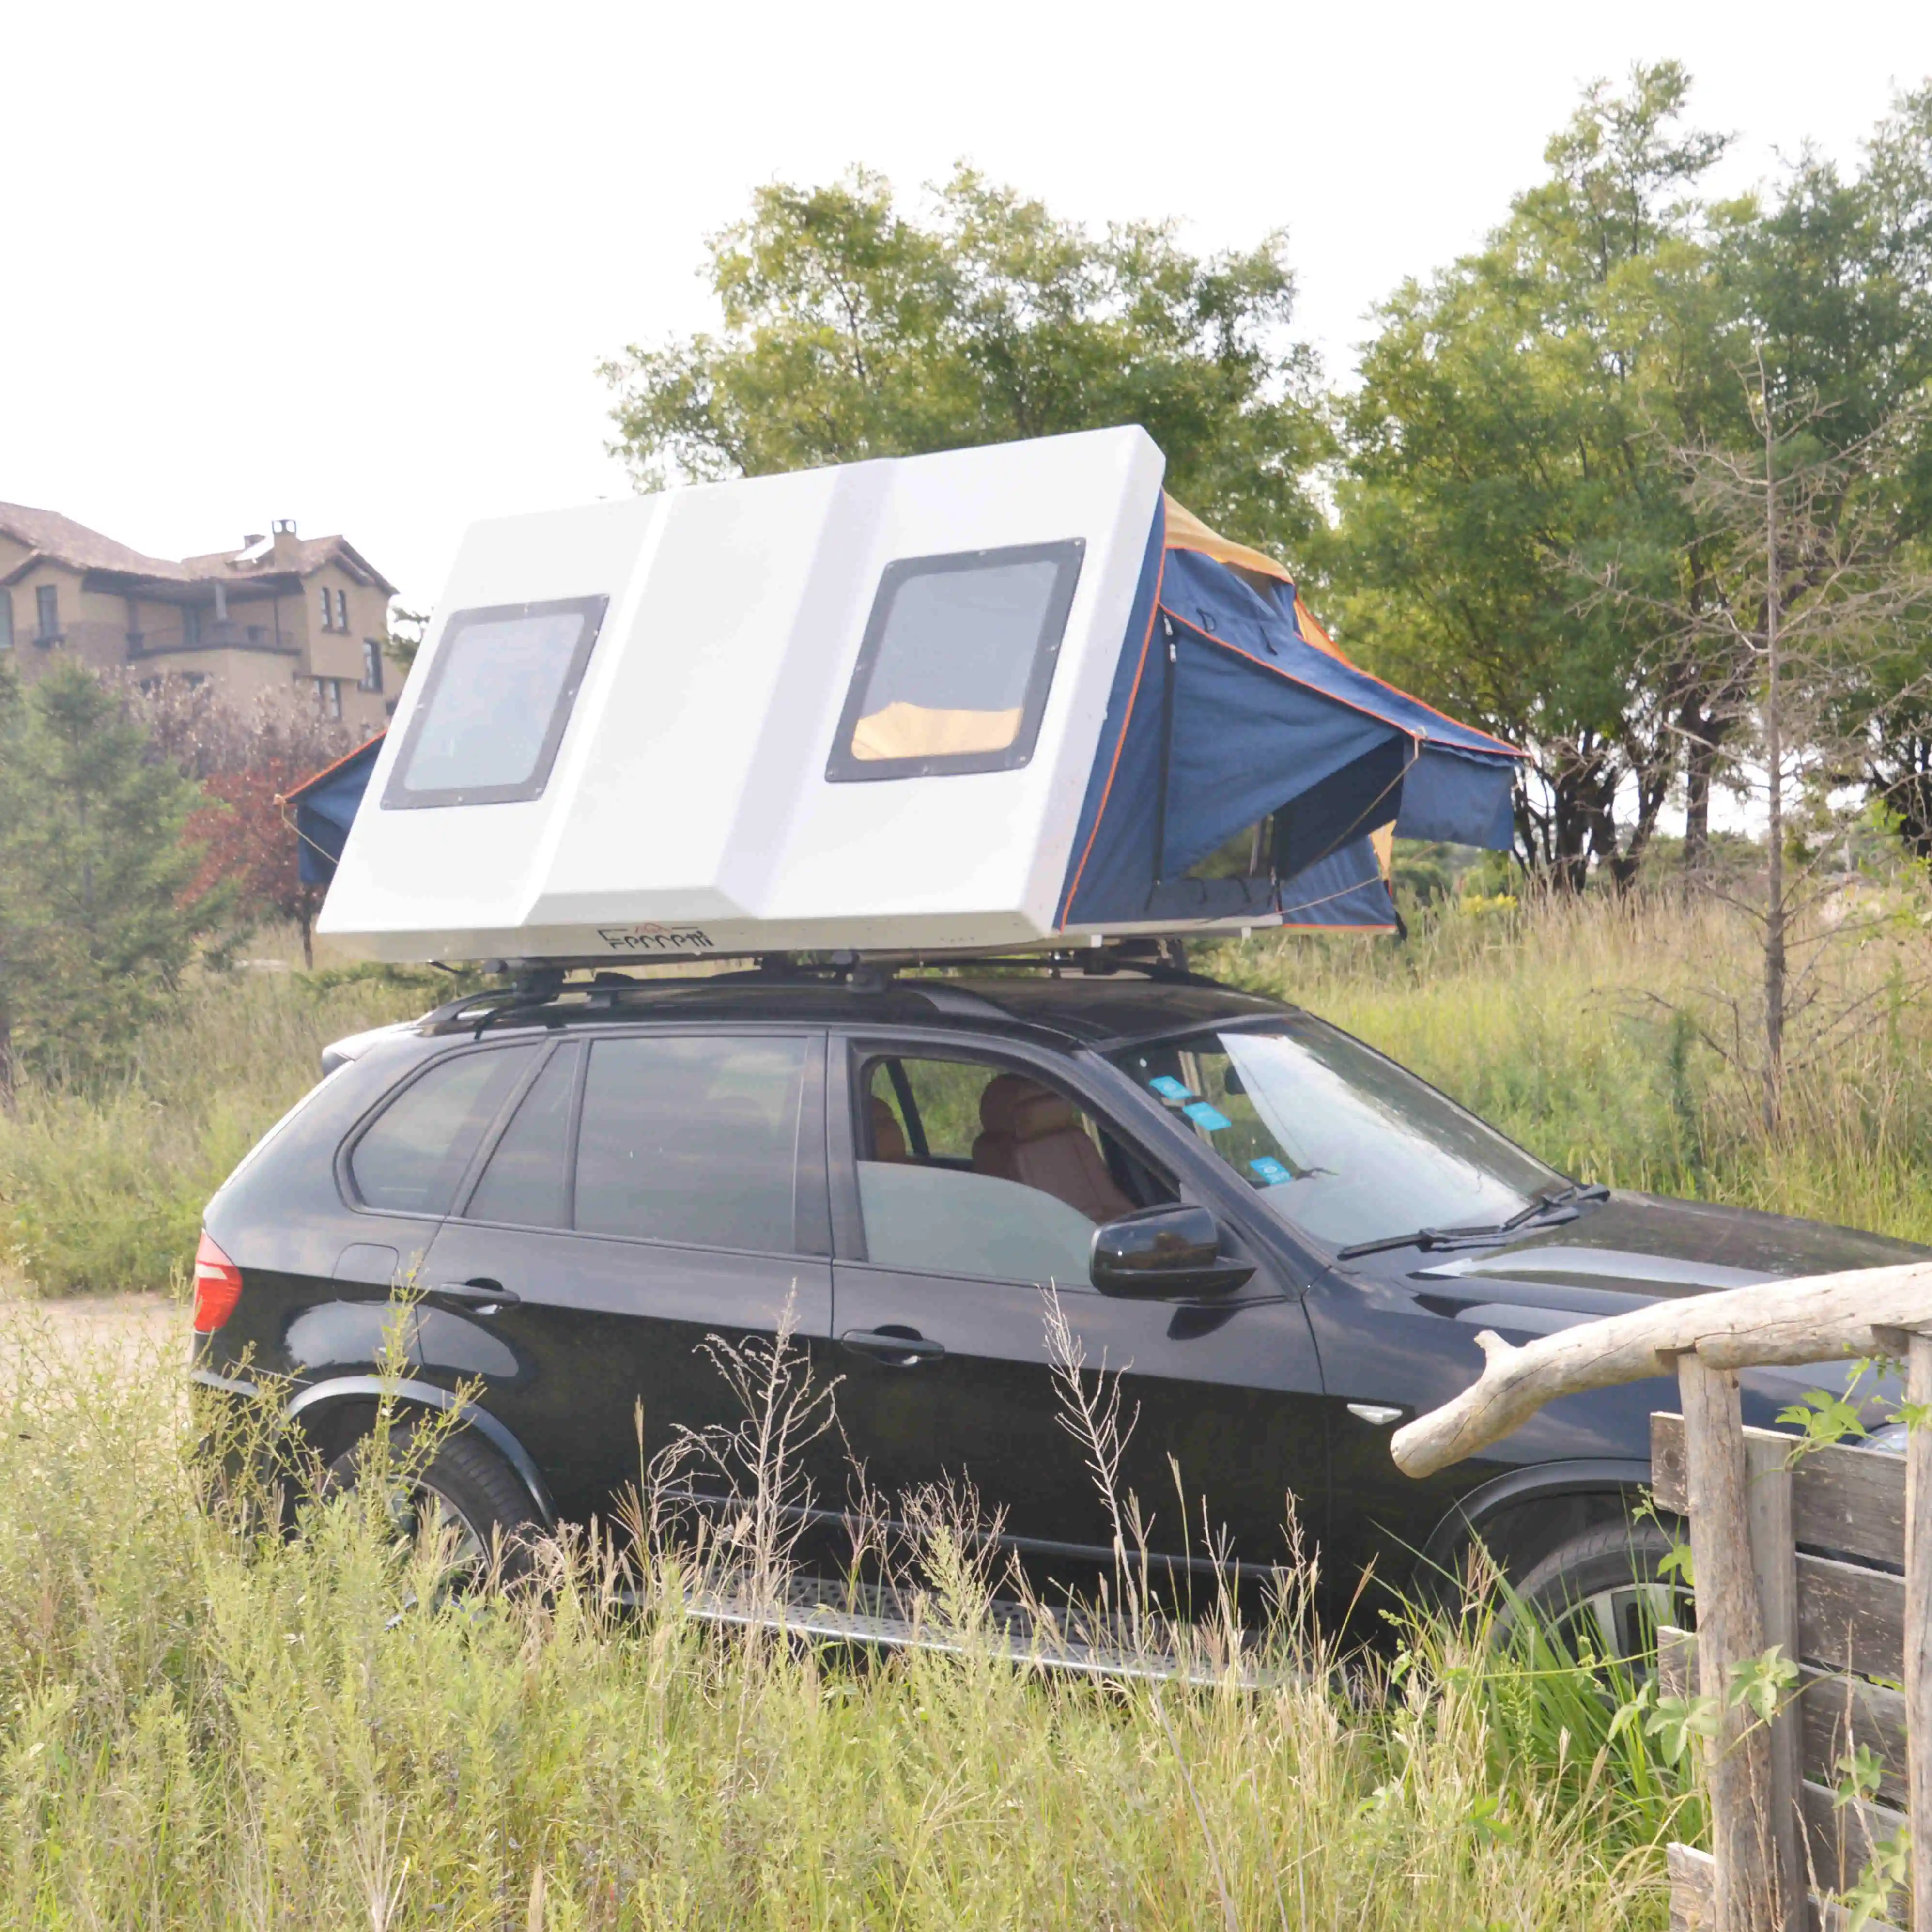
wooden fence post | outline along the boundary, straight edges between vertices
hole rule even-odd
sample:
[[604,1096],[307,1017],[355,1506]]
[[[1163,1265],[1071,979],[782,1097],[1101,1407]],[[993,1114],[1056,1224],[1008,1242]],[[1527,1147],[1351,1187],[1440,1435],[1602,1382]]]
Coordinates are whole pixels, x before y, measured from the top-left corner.
[[[1932,1426],[1909,1428],[1906,1454],[1905,1545],[1906,1598],[1902,1676],[1906,1711],[1906,1748],[1911,1840],[1911,1886],[1913,1926],[1920,1932],[1932,1928],[1932,1631],[1928,1625],[1932,1617]],[[1916,1406],[1932,1403],[1932,1334],[1913,1332],[1908,1343],[1907,1400]]]
[[[1798,1618],[1792,1478],[1788,1463],[1792,1439],[1754,1429],[1743,1432],[1749,1506],[1748,1534],[1761,1618],[1760,1649],[1776,1644],[1782,1658],[1795,1667],[1799,1658]],[[1801,1809],[1801,1716],[1794,1691],[1772,1720],[1768,1740],[1771,1804],[1767,1823],[1784,1932],[1809,1932],[1808,1888],[1804,1862]]]
[[1685,1432],[1687,1486],[1697,1616],[1700,1692],[1718,1700],[1724,1715],[1707,1754],[1712,1850],[1715,1862],[1714,1932],[1783,1932],[1784,1921],[1769,1831],[1773,1812],[1770,1739],[1747,1709],[1723,1708],[1732,1664],[1757,1654],[1766,1645],[1748,1528],[1750,1503],[1738,1387],[1735,1372],[1709,1368],[1692,1352],[1676,1358]]

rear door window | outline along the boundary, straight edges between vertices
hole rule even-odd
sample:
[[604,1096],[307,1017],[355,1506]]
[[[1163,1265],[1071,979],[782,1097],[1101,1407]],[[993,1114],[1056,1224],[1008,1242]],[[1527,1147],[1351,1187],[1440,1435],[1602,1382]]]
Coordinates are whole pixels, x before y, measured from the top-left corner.
[[764,1252],[794,1252],[801,1106],[808,1042],[805,1037],[647,1036],[596,1041],[590,1048],[576,1162],[574,1226],[580,1232]]
[[559,1047],[532,1084],[489,1160],[488,1166],[466,1209],[466,1218],[531,1227],[563,1228],[569,1226],[568,1177],[569,1133],[583,1048],[574,1042]]
[[535,1047],[522,1046],[454,1054],[434,1065],[402,1090],[356,1143],[349,1164],[356,1192],[364,1205],[386,1211],[442,1216],[449,1211],[459,1184],[488,1132],[532,1064]]

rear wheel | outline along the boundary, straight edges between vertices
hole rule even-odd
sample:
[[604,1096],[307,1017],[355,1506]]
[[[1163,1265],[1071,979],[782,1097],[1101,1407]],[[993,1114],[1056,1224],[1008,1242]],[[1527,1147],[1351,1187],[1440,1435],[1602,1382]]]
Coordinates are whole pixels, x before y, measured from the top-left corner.
[[[494,1560],[502,1581],[513,1582],[529,1574],[535,1541],[544,1531],[526,1490],[503,1457],[471,1432],[460,1430],[443,1436],[429,1448],[411,1424],[403,1422],[391,1432],[386,1472],[389,1516],[399,1537],[413,1541],[434,1534],[447,1552],[448,1590],[457,1592],[477,1587],[490,1576]],[[367,1436],[337,1456],[329,1466],[328,1487],[340,1492],[361,1486],[371,1451]]]
[[1654,1668],[1657,1629],[1663,1624],[1689,1628],[1694,1620],[1690,1592],[1661,1567],[1676,1546],[1670,1536],[1654,1522],[1623,1520],[1582,1532],[1552,1549],[1522,1579],[1499,1622],[1504,1640],[1518,1628],[1523,1615],[1533,1615],[1569,1657],[1616,1667],[1634,1677],[1648,1676]]

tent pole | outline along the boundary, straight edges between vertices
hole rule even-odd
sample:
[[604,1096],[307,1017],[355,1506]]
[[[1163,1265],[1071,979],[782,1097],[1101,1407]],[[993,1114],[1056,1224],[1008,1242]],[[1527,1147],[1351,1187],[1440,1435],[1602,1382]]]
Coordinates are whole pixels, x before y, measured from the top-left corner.
[[1177,653],[1172,622],[1163,613],[1162,621],[1166,644],[1163,680],[1162,723],[1154,852],[1154,883],[1156,887],[1165,881],[1165,838],[1173,722],[1174,692]]

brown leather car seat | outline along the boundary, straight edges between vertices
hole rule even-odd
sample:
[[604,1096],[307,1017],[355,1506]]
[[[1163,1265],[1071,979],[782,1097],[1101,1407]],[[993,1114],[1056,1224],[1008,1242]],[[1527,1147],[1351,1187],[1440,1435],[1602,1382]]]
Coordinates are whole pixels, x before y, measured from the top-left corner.
[[872,1150],[871,1158],[878,1162],[904,1163],[910,1159],[903,1130],[888,1101],[878,1094],[869,1095],[870,1128]]
[[974,1170],[1039,1189],[1065,1202],[1092,1221],[1101,1222],[1131,1211],[1133,1204],[1121,1193],[1072,1103],[1045,1087],[1018,1075],[1000,1074],[989,1082],[980,1096],[980,1112],[983,1130],[974,1143]]

